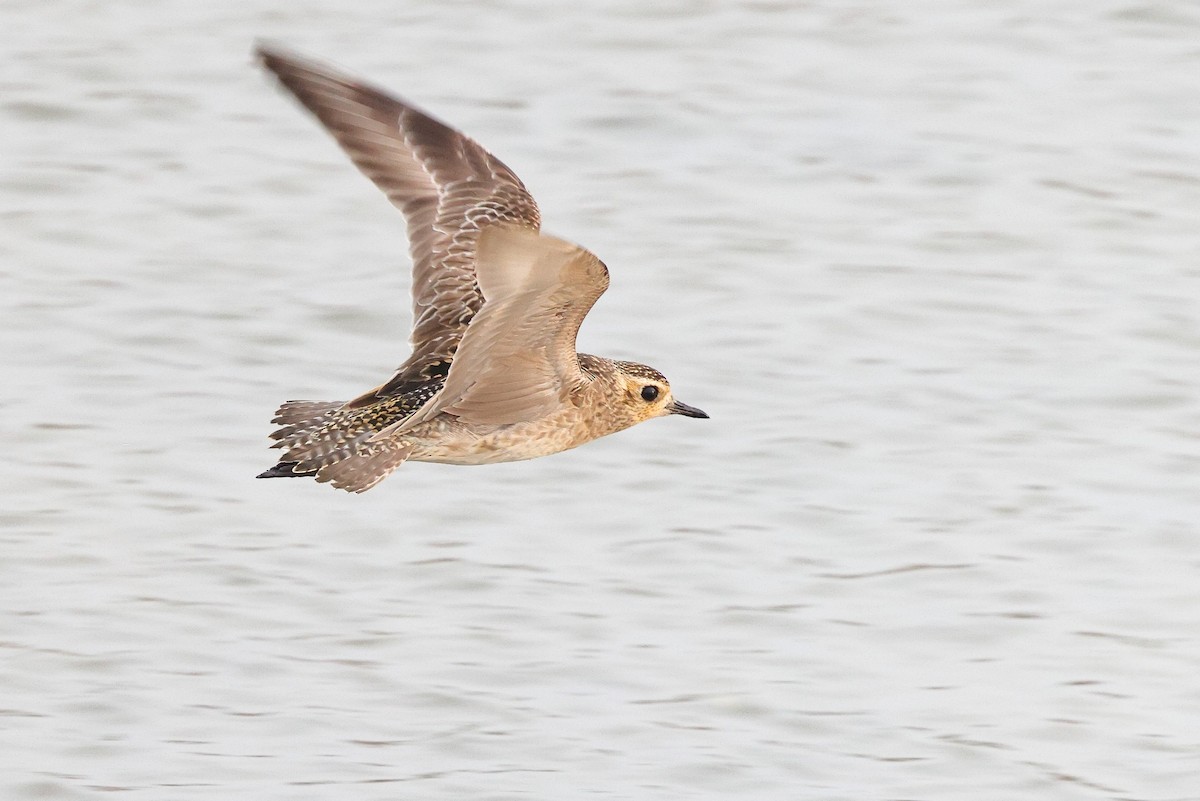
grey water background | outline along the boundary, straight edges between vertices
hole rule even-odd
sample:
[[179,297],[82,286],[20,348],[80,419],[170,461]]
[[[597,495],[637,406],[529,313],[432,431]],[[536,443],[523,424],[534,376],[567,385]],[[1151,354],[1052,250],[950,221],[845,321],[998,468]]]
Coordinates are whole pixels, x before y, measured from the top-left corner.
[[[0,798],[33,799],[1199,799],[1200,787],[1200,7],[1178,2],[594,3],[60,2],[0,5],[0,349]],[[477,137],[522,175],[542,206],[547,231],[584,243],[608,262],[614,282],[581,331],[582,350],[652,363],[713,420],[664,419],[549,459],[481,468],[408,465],[366,496],[348,496],[307,481],[253,481],[271,462],[269,416],[284,398],[348,398],[384,379],[407,352],[407,262],[401,218],[249,57],[258,36],[331,60],[422,105]]]

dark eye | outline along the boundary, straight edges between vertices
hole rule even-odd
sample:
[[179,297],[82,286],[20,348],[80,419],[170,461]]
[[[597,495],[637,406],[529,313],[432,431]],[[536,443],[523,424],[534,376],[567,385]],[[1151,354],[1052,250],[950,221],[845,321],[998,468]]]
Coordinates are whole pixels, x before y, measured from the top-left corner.
[[652,402],[659,396],[659,391],[657,387],[652,385],[647,385],[642,388],[640,395],[641,394],[642,399],[648,402]]

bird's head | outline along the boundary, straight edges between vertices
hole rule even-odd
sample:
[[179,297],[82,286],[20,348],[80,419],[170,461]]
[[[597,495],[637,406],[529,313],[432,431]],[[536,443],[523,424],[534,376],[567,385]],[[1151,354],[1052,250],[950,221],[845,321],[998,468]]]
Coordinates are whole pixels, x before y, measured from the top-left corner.
[[696,418],[709,418],[708,414],[697,408],[688,405],[674,399],[668,381],[662,373],[646,365],[634,362],[618,361],[614,363],[617,371],[618,387],[625,395],[622,405],[630,412],[633,419],[631,424],[644,421],[651,418],[675,414]]

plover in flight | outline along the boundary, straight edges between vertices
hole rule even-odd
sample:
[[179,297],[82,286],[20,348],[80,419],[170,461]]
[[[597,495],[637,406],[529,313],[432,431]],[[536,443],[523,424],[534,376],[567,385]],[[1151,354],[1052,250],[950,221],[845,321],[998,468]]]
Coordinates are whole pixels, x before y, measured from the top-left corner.
[[406,461],[481,464],[529,459],[563,451],[653,418],[673,414],[706,419],[705,412],[676,400],[664,375],[647,365],[576,353],[576,337],[581,321],[610,283],[606,266],[586,248],[541,233],[537,205],[517,175],[473,140],[406,103],[338,71],[272,47],[258,47],[261,62],[325,126],[359,169],[377,185],[405,217],[413,266],[412,354],[386,383],[348,402],[289,401],[281,406],[272,422],[282,426],[271,435],[283,458],[258,478],[310,476],[352,493],[368,490]]

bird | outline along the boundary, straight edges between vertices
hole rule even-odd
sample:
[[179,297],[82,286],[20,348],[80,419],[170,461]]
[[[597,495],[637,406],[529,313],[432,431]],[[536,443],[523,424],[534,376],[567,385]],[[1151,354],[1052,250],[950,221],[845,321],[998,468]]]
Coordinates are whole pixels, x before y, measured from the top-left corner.
[[256,477],[308,477],[355,494],[371,489],[406,461],[475,465],[531,459],[570,449],[652,418],[673,415],[707,419],[707,413],[675,399],[666,376],[648,365],[576,352],[576,336],[584,318],[609,284],[608,268],[593,253],[573,243],[542,233],[539,208],[518,175],[474,140],[409,103],[326,64],[269,43],[256,44],[257,60],[326,128],[357,168],[380,189],[406,219],[412,270],[411,354],[385,383],[346,402],[292,400],[279,407],[272,421],[280,427],[270,435],[283,453],[277,464]]

